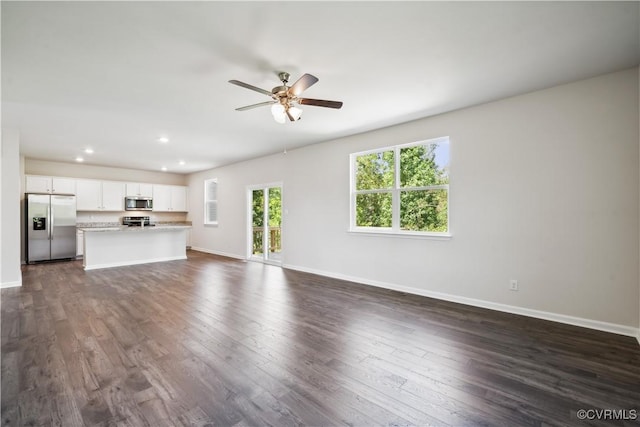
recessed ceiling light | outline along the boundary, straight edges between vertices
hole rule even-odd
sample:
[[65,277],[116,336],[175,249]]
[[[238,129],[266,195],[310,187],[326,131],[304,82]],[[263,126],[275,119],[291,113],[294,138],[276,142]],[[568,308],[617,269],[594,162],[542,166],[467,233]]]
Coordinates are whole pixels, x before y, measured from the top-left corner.
[[179,165],[184,165],[187,163],[183,160],[181,160],[180,162],[179,160]]
[[78,162],[82,162],[85,160],[81,157],[79,156],[74,159]]
[[83,151],[87,154],[93,154],[94,152],[95,151],[91,148],[87,148]]
[[161,137],[156,140],[160,143],[167,143],[169,142],[169,138],[167,137]]
[[167,167],[165,166],[164,166],[160,169],[164,172],[168,171],[167,170]]

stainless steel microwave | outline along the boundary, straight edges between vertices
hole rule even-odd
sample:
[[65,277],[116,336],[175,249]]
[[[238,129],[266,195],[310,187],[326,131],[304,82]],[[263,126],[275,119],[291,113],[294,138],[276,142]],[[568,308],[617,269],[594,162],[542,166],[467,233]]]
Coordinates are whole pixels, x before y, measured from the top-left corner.
[[153,201],[151,197],[125,197],[125,210],[132,211],[130,210],[145,211],[151,211],[153,208]]

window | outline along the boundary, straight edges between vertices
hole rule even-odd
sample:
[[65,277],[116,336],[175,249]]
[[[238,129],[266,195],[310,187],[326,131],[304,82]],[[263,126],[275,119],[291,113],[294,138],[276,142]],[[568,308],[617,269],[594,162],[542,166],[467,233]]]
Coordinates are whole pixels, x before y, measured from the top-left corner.
[[351,154],[351,230],[355,231],[446,236],[449,232],[449,137],[434,139]]
[[204,225],[218,225],[217,197],[217,179],[209,179],[204,181]]

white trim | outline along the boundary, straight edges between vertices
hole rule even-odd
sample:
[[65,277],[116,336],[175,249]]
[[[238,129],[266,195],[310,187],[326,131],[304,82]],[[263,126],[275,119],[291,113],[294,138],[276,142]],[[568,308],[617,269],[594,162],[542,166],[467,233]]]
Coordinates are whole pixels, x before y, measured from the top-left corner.
[[328,272],[320,270],[288,264],[283,264],[283,268],[324,276],[397,291],[457,303],[504,312],[578,326],[637,338],[640,344],[640,328],[589,319],[532,309],[459,296],[445,293],[437,292],[368,279]]
[[244,256],[236,254],[229,253],[227,252],[217,251],[204,248],[196,247],[191,246],[191,251],[196,251],[210,254],[222,256],[241,260],[245,261],[247,260]]
[[265,260],[259,257],[253,256],[249,258],[248,257],[247,261],[270,265],[278,267],[282,267],[282,262],[280,261],[276,261],[269,259]]
[[20,280],[8,282],[1,283],[0,286],[1,289],[7,288],[20,287],[22,286],[22,281],[20,278]]
[[399,238],[427,239],[442,240],[449,240],[452,238],[452,234],[448,233],[432,233],[424,232],[404,231],[396,232],[388,228],[371,229],[373,227],[356,227],[358,228],[347,230],[348,233],[352,233],[357,235],[374,236],[379,236]]
[[274,187],[283,187],[283,181],[273,181],[275,182],[271,182],[262,184],[255,184],[247,185],[246,188],[250,190],[257,190]]
[[134,265],[152,263],[187,259],[186,254],[185,256],[167,257],[151,259],[139,260],[121,262],[111,263],[97,264],[89,266],[85,266],[84,269],[86,271],[90,270],[108,268]]
[[356,155],[358,156],[370,154],[375,153],[382,151],[388,151],[392,150],[397,147],[400,148],[405,148],[420,145],[433,144],[446,142],[450,142],[450,135],[436,137],[423,140],[417,140],[412,142],[397,144],[389,146],[384,146],[367,150],[352,153],[352,155]]

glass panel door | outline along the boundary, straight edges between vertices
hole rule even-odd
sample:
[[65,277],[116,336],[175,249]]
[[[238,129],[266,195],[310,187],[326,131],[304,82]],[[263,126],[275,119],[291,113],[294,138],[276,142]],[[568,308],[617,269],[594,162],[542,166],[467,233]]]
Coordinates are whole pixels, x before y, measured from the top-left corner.
[[267,189],[267,197],[268,215],[266,219],[267,227],[267,234],[266,245],[267,251],[265,251],[266,259],[278,262],[282,262],[281,253],[282,249],[281,246],[282,206],[281,187],[272,187]]
[[281,263],[282,259],[282,190],[280,186],[270,186],[251,190],[251,247],[251,258],[255,260],[259,260],[264,262]]
[[252,193],[252,256],[263,258],[264,256],[264,248],[265,244],[264,240],[265,236],[264,231],[265,218],[264,199],[264,189],[257,190],[253,190]]

